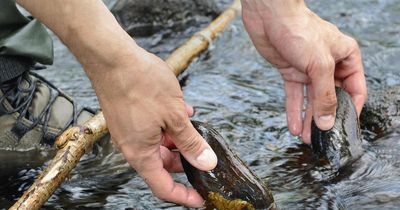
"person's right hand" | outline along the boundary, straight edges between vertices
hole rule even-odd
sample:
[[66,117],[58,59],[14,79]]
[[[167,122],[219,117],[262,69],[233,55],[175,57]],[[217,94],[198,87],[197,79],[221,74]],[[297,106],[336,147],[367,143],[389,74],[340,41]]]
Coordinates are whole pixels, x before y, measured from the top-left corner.
[[205,171],[213,169],[217,162],[216,156],[210,147],[193,127],[188,117],[192,111],[185,105],[178,81],[164,61],[140,48],[137,62],[129,62],[115,70],[107,76],[108,84],[102,84],[102,88],[97,91],[112,138],[119,147],[128,163],[134,168],[150,187],[155,195],[161,199],[191,207],[202,207],[204,202],[200,195],[194,190],[174,181],[169,173],[182,171],[179,152],[173,152],[169,149],[176,147],[193,166]]
[[205,171],[211,170],[216,166],[217,160],[216,156],[210,147],[192,125],[188,116],[191,111],[185,105],[178,81],[164,61],[140,48],[131,58],[135,57],[138,59],[121,59],[121,65],[109,71],[111,72],[103,78],[96,78],[103,81],[94,85],[110,131],[111,137],[122,152],[126,160],[139,174],[151,188],[153,192],[158,198],[192,207],[202,207],[204,199],[194,190],[174,181],[169,173],[182,171],[179,152],[171,152],[170,147],[176,147],[193,166]]
[[188,117],[191,111],[187,110],[179,84],[175,76],[165,62],[139,47],[121,27],[102,1],[60,0],[17,0],[17,2],[52,30],[70,49],[82,65],[90,79],[100,102],[112,138],[121,151],[128,162],[144,179],[156,196],[162,199],[192,207],[203,207],[203,199],[196,191],[181,184],[174,182],[169,172],[182,171],[179,152],[171,152],[170,148],[178,148],[181,154],[195,167],[205,171],[211,170],[217,165],[217,157],[210,147],[192,125]]

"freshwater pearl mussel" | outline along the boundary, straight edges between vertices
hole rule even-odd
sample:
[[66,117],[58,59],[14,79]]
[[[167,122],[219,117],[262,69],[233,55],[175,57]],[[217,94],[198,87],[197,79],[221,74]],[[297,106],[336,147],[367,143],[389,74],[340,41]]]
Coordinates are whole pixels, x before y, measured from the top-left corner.
[[250,210],[253,209],[277,209],[271,192],[265,183],[260,180],[246,165],[238,156],[233,153],[221,135],[215,130],[207,124],[195,121],[191,122],[197,130],[210,145],[217,155],[218,161],[216,168],[211,171],[205,172],[195,168],[182,157],[182,162],[184,169],[189,181],[192,185],[207,202],[206,205],[208,209],[239,210],[244,209]]
[[326,162],[335,172],[352,163],[361,157],[364,152],[362,146],[362,140],[358,116],[350,95],[341,88],[337,87],[336,90],[337,102],[336,119],[334,125],[330,130],[324,131],[320,130],[316,125],[314,121],[312,122],[311,137],[312,147],[314,154],[320,162]]

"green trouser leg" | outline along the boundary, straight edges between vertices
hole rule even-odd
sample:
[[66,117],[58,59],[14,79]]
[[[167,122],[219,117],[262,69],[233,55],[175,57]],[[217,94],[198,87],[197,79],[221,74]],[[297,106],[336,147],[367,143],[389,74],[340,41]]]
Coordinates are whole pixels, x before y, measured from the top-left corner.
[[[0,0],[0,56],[2,61],[4,57],[21,57],[26,60],[27,59],[44,64],[52,64],[53,60],[53,47],[52,40],[45,28],[39,21],[24,16],[17,8],[14,0]],[[12,68],[6,68],[11,65],[0,65],[0,83],[4,79],[5,75],[12,75],[12,71],[16,70]]]

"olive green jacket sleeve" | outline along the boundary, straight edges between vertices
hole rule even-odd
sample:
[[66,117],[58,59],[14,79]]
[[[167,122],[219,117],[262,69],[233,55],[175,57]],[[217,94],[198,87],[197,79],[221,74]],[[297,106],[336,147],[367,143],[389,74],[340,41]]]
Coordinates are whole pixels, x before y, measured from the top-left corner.
[[25,57],[30,58],[34,61],[44,64],[52,64],[53,60],[53,45],[52,40],[45,28],[39,21],[24,16],[18,9],[14,0],[0,0],[0,55],[24,56]]

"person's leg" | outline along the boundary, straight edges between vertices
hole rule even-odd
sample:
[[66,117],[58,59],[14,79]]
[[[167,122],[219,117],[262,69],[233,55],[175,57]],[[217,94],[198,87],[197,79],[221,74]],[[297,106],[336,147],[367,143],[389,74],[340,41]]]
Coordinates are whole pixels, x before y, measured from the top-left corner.
[[84,108],[79,107],[70,97],[63,93],[42,77],[32,72],[33,65],[37,62],[44,64],[51,64],[53,59],[53,54],[52,41],[46,30],[38,21],[27,18],[20,13],[13,0],[1,0],[0,3],[0,149],[9,149],[24,150],[34,148],[44,144],[52,145],[56,137],[68,127],[76,124],[80,124],[89,119],[93,115],[94,111]]
[[[52,64],[53,60],[53,47],[51,38],[42,24],[38,21],[24,16],[18,9],[14,0],[2,0],[0,3],[0,56],[11,59],[17,57],[24,58],[19,60],[20,62],[24,61],[29,63],[38,62],[44,64]],[[0,82],[3,82],[12,78],[4,77],[13,74],[6,71],[13,71],[14,69],[9,70],[4,68],[0,70]]]
[[0,148],[25,149],[35,148],[41,144],[53,144],[56,137],[69,126],[83,123],[93,115],[94,111],[79,106],[68,96],[59,90],[39,75],[33,73],[28,71],[18,77],[0,85]]
[[53,60],[53,50],[52,41],[44,26],[39,22],[37,20],[26,17],[20,12],[14,0],[2,0],[0,3],[0,84],[18,77],[24,72],[28,71],[32,67],[35,62],[39,62],[43,64],[52,64]]

